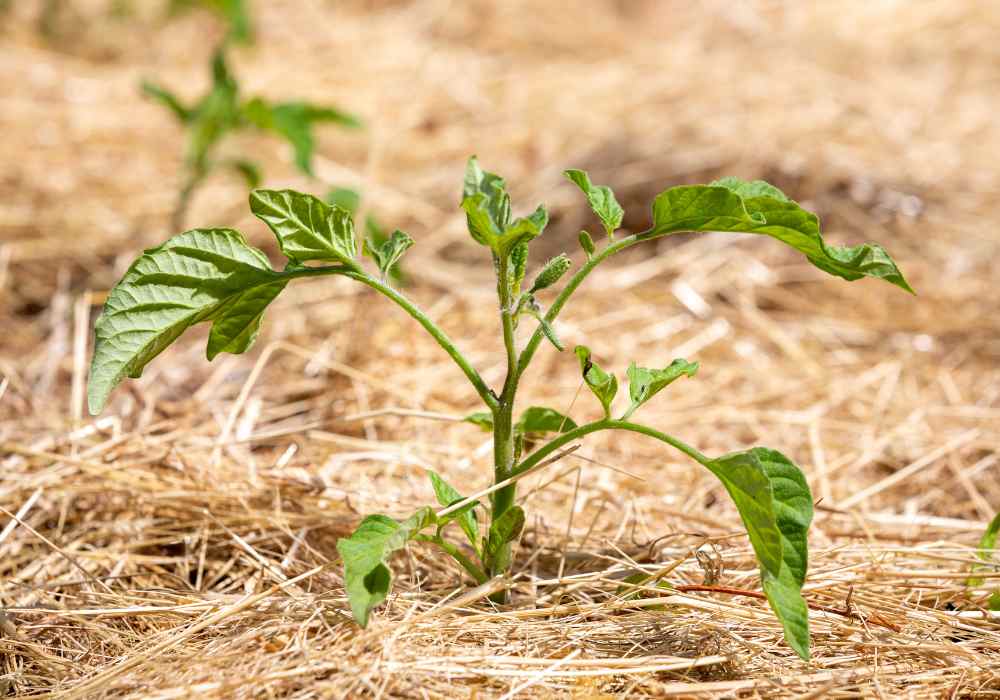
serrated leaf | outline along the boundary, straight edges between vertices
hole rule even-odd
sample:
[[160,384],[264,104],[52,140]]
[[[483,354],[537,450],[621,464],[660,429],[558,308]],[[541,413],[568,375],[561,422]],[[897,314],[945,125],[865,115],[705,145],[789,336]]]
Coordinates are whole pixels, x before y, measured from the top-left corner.
[[404,254],[414,243],[411,237],[399,230],[395,230],[387,240],[378,245],[366,238],[363,245],[364,253],[373,259],[382,274],[383,278],[388,277],[394,266]]
[[494,422],[492,414],[488,412],[474,412],[474,413],[467,415],[463,420],[478,426],[490,433],[493,429]]
[[800,657],[809,658],[809,635],[808,608],[801,594],[808,564],[807,533],[813,514],[812,497],[802,472],[781,453],[765,448],[757,447],[746,451],[733,453],[709,461],[706,465],[723,483],[737,506],[760,565],[762,586],[772,608],[783,626],[786,640]]
[[609,237],[620,227],[624,214],[624,210],[616,199],[612,190],[606,186],[595,186],[591,183],[588,173],[582,170],[570,169],[564,171],[564,175],[578,187],[585,194],[592,209],[600,218]]
[[488,559],[504,545],[517,539],[520,535],[525,522],[525,514],[521,506],[513,505],[491,524],[486,545],[486,558]]
[[463,183],[461,207],[466,213],[468,230],[475,241],[489,248],[500,257],[509,255],[516,246],[527,242],[541,234],[548,222],[548,213],[541,204],[531,215],[511,221],[511,206],[504,179],[496,174],[481,169],[475,156],[469,158]]
[[337,207],[331,207],[314,196],[290,190],[261,190],[253,190],[250,196],[250,207],[254,214],[268,225],[277,237],[280,249],[285,256],[298,263],[312,260],[340,262],[353,267],[357,249],[353,222],[349,213]]
[[802,252],[813,265],[829,273],[847,280],[855,280],[866,276],[883,279],[909,292],[913,291],[894,262],[882,247],[874,244],[841,247],[827,245],[821,236],[817,215],[803,209],[776,188],[762,181],[745,182],[735,178],[726,178],[707,185],[673,187],[657,196],[653,205],[653,227],[649,235],[655,236],[684,231],[717,231],[760,234],[771,236]]
[[366,627],[371,610],[386,599],[391,588],[392,574],[388,564],[388,557],[394,552],[400,549],[421,530],[434,523],[434,512],[429,508],[422,508],[409,518],[400,522],[383,515],[371,515],[365,518],[350,537],[338,539],[337,548],[344,562],[344,583],[350,605],[355,619],[362,627]]
[[698,369],[698,362],[691,363],[683,359],[676,359],[664,369],[653,369],[638,367],[633,361],[627,371],[629,382],[629,392],[632,404],[622,419],[627,420],[637,408],[650,399],[657,393],[674,381],[682,376],[694,377]]
[[[985,562],[990,562],[996,555],[997,541],[1000,534],[1000,511],[997,514],[987,527],[978,544],[977,553],[978,558]],[[972,577],[967,580],[967,585],[972,586],[978,586],[983,585],[984,579],[980,577]],[[986,567],[977,566],[972,568],[975,571]]]
[[577,346],[574,350],[579,360],[584,381],[601,403],[605,413],[605,418],[610,418],[611,412],[611,405],[618,391],[618,381],[614,375],[606,373],[592,361],[591,351],[586,346]]
[[[473,502],[467,506],[445,517],[444,522],[452,520],[457,521],[460,527],[473,547],[478,553],[479,531],[477,516],[474,509],[477,504]],[[447,507],[466,499],[434,471],[428,472],[437,499],[440,505]]]
[[154,83],[147,81],[143,81],[141,86],[143,93],[159,102],[174,114],[180,121],[185,123],[189,121],[192,113],[191,110],[184,106],[176,95],[167,89]]
[[577,424],[569,417],[551,408],[539,406],[533,406],[526,409],[521,415],[514,427],[515,434],[537,434],[566,432],[576,428]]
[[221,352],[243,352],[251,345],[258,330],[262,311],[286,284],[261,251],[248,245],[240,232],[228,229],[195,229],[171,238],[161,246],[148,250],[135,261],[120,281],[110,292],[102,314],[95,326],[95,348],[88,384],[88,403],[91,414],[99,414],[113,388],[127,376],[137,378],[148,363],[192,325],[204,321],[214,321],[209,343],[209,357]]

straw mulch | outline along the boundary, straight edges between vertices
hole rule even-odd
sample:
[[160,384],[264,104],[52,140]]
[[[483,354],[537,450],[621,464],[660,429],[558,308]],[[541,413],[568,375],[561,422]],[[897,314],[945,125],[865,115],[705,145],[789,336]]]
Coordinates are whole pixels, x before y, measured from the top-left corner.
[[[192,97],[204,86],[206,60],[221,30],[211,15],[195,12],[163,25],[157,3],[133,3],[135,15],[115,18],[108,2],[73,0],[48,40],[36,32],[42,1],[11,4],[0,34],[0,554],[0,691],[11,696],[72,698],[911,697],[983,698],[1000,696],[1000,621],[984,609],[1000,571],[972,589],[965,584],[980,533],[1000,504],[1000,315],[998,311],[1000,6],[987,2],[658,2],[528,3],[257,1],[258,46],[236,52],[234,63],[248,93],[334,102],[367,117],[366,132],[321,131],[316,182],[296,176],[284,146],[249,134],[230,145],[263,161],[269,184],[322,192],[331,184],[359,186],[379,218],[418,240],[405,262],[410,294],[458,340],[491,384],[503,377],[489,262],[466,235],[455,204],[464,161],[471,152],[508,178],[521,211],[545,200],[554,216],[532,262],[565,249],[579,259],[576,232],[595,223],[560,170],[580,166],[619,192],[631,229],[645,225],[651,196],[667,186],[730,174],[770,179],[820,214],[832,242],[880,241],[896,256],[919,297],[870,280],[849,284],[823,275],[772,241],[714,235],[684,236],[631,252],[589,281],[557,326],[567,346],[586,341],[602,364],[622,374],[630,359],[655,367],[683,355],[703,367],[642,410],[641,418],[713,454],[764,443],[802,464],[818,501],[806,598],[812,603],[813,660],[797,660],[762,600],[719,590],[759,591],[755,564],[738,517],[718,482],[684,458],[636,436],[597,436],[519,485],[530,520],[518,547],[510,605],[496,609],[440,555],[419,544],[396,557],[395,591],[363,632],[348,619],[335,543],[368,512],[404,515],[432,499],[426,470],[438,470],[466,494],[488,486],[488,436],[457,419],[476,408],[475,395],[443,354],[397,308],[342,280],[294,284],[271,310],[254,351],[204,362],[204,331],[193,332],[116,393],[104,416],[90,419],[82,408],[91,327],[106,291],[140,249],[164,239],[178,180],[182,137],[164,112],[138,96],[137,81],[150,75]],[[596,403],[580,389],[575,357],[545,348],[521,398],[592,418]],[[189,223],[236,226],[274,256],[268,232],[247,214],[243,185],[223,174],[196,197]],[[660,573],[671,586],[635,600],[619,596],[620,579],[637,570]]]

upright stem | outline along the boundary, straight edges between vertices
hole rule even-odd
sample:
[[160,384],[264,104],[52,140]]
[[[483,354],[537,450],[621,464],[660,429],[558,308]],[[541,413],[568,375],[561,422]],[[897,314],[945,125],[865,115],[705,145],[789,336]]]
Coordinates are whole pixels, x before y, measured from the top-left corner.
[[[514,464],[513,410],[515,401],[518,377],[517,365],[518,359],[515,345],[512,290],[510,280],[510,256],[502,256],[497,263],[498,281],[498,298],[500,306],[501,320],[508,367],[503,389],[497,406],[493,409],[494,421],[494,484],[507,479],[511,474]],[[492,499],[491,523],[496,521],[515,503],[516,485],[512,484],[494,492]],[[505,573],[511,565],[510,544],[506,543],[496,551],[489,554],[485,563],[489,576]],[[503,602],[507,592],[501,592],[497,597],[497,602]]]

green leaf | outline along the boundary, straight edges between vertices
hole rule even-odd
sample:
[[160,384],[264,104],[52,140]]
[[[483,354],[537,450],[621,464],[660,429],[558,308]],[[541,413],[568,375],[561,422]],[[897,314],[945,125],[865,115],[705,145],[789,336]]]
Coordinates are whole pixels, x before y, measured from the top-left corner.
[[569,417],[551,408],[538,406],[533,406],[526,409],[521,415],[514,427],[515,434],[537,434],[566,432],[576,428],[577,424]]
[[293,148],[296,166],[303,172],[309,175],[313,174],[311,162],[315,146],[312,128],[313,123],[331,122],[347,128],[359,128],[362,124],[357,118],[343,111],[330,107],[321,107],[298,101],[279,103],[273,105],[260,98],[255,98],[247,103],[243,109],[245,117],[259,128],[272,131],[284,137]]
[[504,179],[497,175],[481,169],[475,156],[469,159],[464,180],[461,207],[466,213],[468,230],[475,241],[490,248],[498,257],[508,256],[516,246],[527,242],[541,234],[548,221],[547,211],[540,205],[531,215],[511,221],[510,198],[506,190]]
[[243,159],[234,159],[226,161],[226,164],[242,176],[247,184],[248,188],[253,189],[260,185],[262,178],[261,173],[257,165],[251,161]]
[[513,505],[491,524],[486,545],[486,558],[489,559],[492,555],[500,550],[504,545],[517,539],[523,529],[525,521],[525,513],[521,507]]
[[592,209],[601,220],[609,237],[613,236],[614,231],[618,229],[621,224],[624,214],[624,210],[616,199],[611,189],[606,186],[595,186],[591,183],[588,173],[582,170],[571,169],[564,171],[565,176],[575,184],[585,194]]
[[[998,535],[1000,535],[1000,513],[999,511],[986,529],[978,545],[978,549],[977,554],[978,558],[985,562],[991,562],[996,554]],[[967,580],[967,585],[972,586],[979,586],[984,584],[984,579],[979,577],[972,577]],[[972,570],[974,571],[989,567],[976,566]]]
[[344,187],[338,187],[330,190],[326,196],[325,200],[329,205],[338,207],[345,210],[353,216],[357,213],[361,201],[360,193],[355,190]]
[[653,206],[653,227],[648,235],[655,236],[684,231],[717,231],[762,234],[775,238],[802,252],[813,265],[831,274],[847,280],[855,280],[865,276],[883,279],[909,292],[913,291],[892,259],[884,249],[875,244],[841,247],[827,245],[821,236],[818,218],[789,199],[778,189],[762,181],[746,182],[733,178],[726,178],[707,185],[673,187],[656,196]]
[[148,81],[142,81],[142,91],[148,96],[158,101],[173,113],[180,121],[185,123],[190,120],[192,112],[180,102],[179,98],[174,93],[163,87]]
[[494,423],[492,414],[488,412],[475,412],[466,416],[463,421],[471,423],[480,427],[488,432],[492,432]]
[[[474,549],[478,552],[479,530],[477,517],[474,509],[477,503],[473,502],[467,506],[449,515],[442,519],[445,523],[453,519],[456,520]],[[465,500],[463,496],[435,472],[430,470],[429,474],[436,497],[440,505],[448,507],[457,502]]]
[[813,513],[811,493],[802,472],[781,453],[765,448],[757,447],[746,451],[734,453],[709,461],[706,465],[723,483],[736,504],[761,567],[762,586],[772,608],[783,626],[786,640],[799,656],[805,659],[809,658],[809,635],[808,608],[801,594],[808,563],[807,534]]
[[187,158],[189,165],[197,172],[203,174],[209,169],[208,158],[215,145],[225,134],[238,128],[240,124],[240,111],[238,103],[238,85],[228,69],[223,49],[218,49],[213,56],[212,65],[213,81],[211,91],[190,112],[188,121],[190,126]]
[[611,405],[618,391],[618,381],[614,375],[606,373],[591,360],[591,352],[586,346],[578,345],[573,349],[579,360],[584,381],[602,404],[606,418],[610,418],[611,412]]
[[375,261],[383,277],[388,277],[394,266],[408,249],[414,244],[412,238],[402,231],[395,230],[390,237],[379,246],[370,242],[370,239],[365,239],[363,246],[364,253]]
[[565,348],[558,336],[554,328],[541,314],[537,313],[531,312],[539,323],[543,334],[548,341],[561,353]]
[[261,251],[248,245],[240,232],[228,229],[195,229],[171,238],[161,246],[148,250],[136,260],[110,293],[95,329],[96,339],[88,386],[89,411],[95,415],[101,411],[110,393],[126,376],[138,378],[147,364],[192,325],[204,321],[214,321],[207,352],[210,358],[219,352],[243,352],[251,345],[258,331],[263,310],[283,288],[287,281],[271,268],[269,261]]
[[529,294],[545,289],[557,283],[562,276],[568,271],[571,265],[570,259],[564,254],[560,254],[554,258],[550,259],[544,266],[533,282],[532,286],[529,291]]
[[693,377],[698,369],[698,362],[690,363],[683,359],[676,359],[664,369],[651,369],[638,367],[633,361],[627,371],[629,382],[629,392],[632,404],[621,420],[627,420],[637,408],[679,377],[684,376]]
[[514,294],[519,293],[525,274],[529,252],[528,243],[522,243],[513,247],[511,251],[511,286]]
[[337,207],[331,207],[314,196],[290,190],[275,191],[262,189],[253,191],[250,196],[250,207],[254,214],[268,225],[276,235],[282,253],[292,261],[301,262],[314,260],[340,262],[352,267],[357,266],[354,260],[357,250],[353,221],[349,213]]
[[592,257],[595,251],[595,246],[593,241],[588,232],[581,230],[578,236],[578,240],[582,248],[587,256],[588,260]]
[[421,530],[434,523],[434,512],[425,506],[409,518],[400,522],[383,515],[370,515],[364,519],[350,537],[338,539],[337,548],[344,562],[344,583],[354,618],[364,628],[367,624],[370,611],[386,599],[391,586],[392,574],[387,562],[389,556],[401,548]]

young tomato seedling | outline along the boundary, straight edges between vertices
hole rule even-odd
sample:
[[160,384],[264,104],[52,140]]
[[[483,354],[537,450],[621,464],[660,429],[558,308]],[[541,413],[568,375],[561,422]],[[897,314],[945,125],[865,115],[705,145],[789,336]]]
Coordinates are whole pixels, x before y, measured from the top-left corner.
[[168,108],[187,131],[188,143],[185,164],[186,175],[174,210],[172,222],[175,229],[182,228],[186,210],[193,194],[214,168],[230,168],[243,176],[250,188],[258,187],[261,179],[260,170],[254,162],[243,158],[214,159],[216,148],[227,135],[249,128],[278,133],[293,147],[295,164],[305,174],[312,175],[312,156],[315,145],[311,127],[315,123],[329,122],[350,128],[358,128],[362,125],[357,118],[336,108],[318,106],[298,101],[271,103],[258,97],[241,102],[238,83],[228,68],[223,47],[216,51],[212,60],[212,85],[208,92],[192,107],[185,106],[175,94],[163,87],[147,81],[142,84],[144,92]]
[[[426,506],[402,521],[383,515],[366,516],[352,535],[339,541],[346,591],[355,619],[364,627],[373,608],[385,600],[391,585],[390,555],[412,541],[432,543],[452,557],[479,584],[511,570],[511,546],[523,528],[526,514],[516,502],[516,477],[526,473],[571,443],[597,431],[622,430],[646,436],[680,451],[716,475],[735,502],[758,560],[764,593],[782,624],[788,644],[804,659],[809,654],[808,610],[800,591],[807,571],[807,534],[813,511],[811,494],[801,470],[780,452],[760,446],[711,458],[673,436],[632,420],[634,412],[681,376],[693,377],[698,365],[680,358],[661,368],[628,367],[627,409],[619,414],[613,410],[619,379],[596,364],[588,347],[574,349],[582,378],[603,408],[603,418],[582,424],[548,407],[529,407],[514,418],[518,388],[543,339],[564,350],[552,325],[570,298],[595,268],[621,251],[641,243],[681,232],[719,231],[768,235],[804,253],[812,265],[849,281],[873,276],[912,292],[895,263],[878,244],[836,248],[823,242],[817,217],[765,182],[726,178],[707,185],[673,187],[653,200],[651,228],[637,234],[618,234],[624,212],[609,187],[594,186],[584,171],[568,170],[566,176],[581,189],[605,228],[607,241],[598,247],[586,232],[579,237],[587,259],[571,275],[545,311],[537,296],[560,282],[573,265],[565,254],[548,261],[529,285],[524,284],[529,243],[543,232],[549,217],[542,205],[526,217],[514,218],[503,178],[482,170],[474,157],[468,163],[461,200],[471,238],[490,252],[497,275],[498,306],[507,370],[502,386],[491,389],[449,336],[411,301],[387,284],[388,272],[414,242],[398,229],[379,246],[366,245],[363,252],[374,260],[380,274],[365,272],[359,260],[353,220],[345,210],[296,191],[255,190],[250,197],[250,209],[272,229],[288,262],[282,271],[274,270],[265,255],[232,229],[195,229],[179,235],[140,256],[111,292],[96,326],[96,345],[88,385],[89,408],[95,414],[103,408],[111,390],[125,377],[139,377],[144,366],[189,327],[203,321],[212,322],[207,351],[209,360],[220,352],[243,353],[255,340],[265,308],[293,279],[330,275],[348,277],[381,293],[411,315],[453,359],[487,408],[467,419],[493,432],[493,489],[488,504],[464,497],[435,473],[429,474],[441,510]],[[469,542],[461,547],[443,537],[444,530],[455,523]],[[516,333],[519,323],[536,324],[528,341],[519,347]]]

